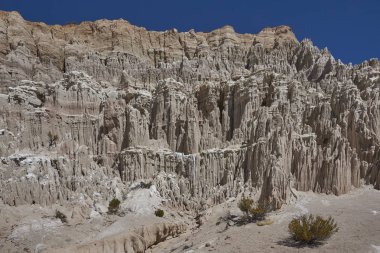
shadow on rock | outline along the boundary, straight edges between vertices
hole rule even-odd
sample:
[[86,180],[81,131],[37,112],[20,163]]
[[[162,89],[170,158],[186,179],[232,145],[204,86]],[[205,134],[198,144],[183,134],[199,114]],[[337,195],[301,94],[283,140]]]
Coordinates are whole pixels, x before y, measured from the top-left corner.
[[230,214],[225,215],[227,216],[220,217],[217,223],[216,224],[217,226],[221,224],[221,223],[225,223],[226,224],[225,229],[219,232],[220,233],[226,231],[229,227],[236,226],[240,227],[251,223],[255,223],[262,220],[263,219],[256,219],[252,217],[243,216],[239,216]]

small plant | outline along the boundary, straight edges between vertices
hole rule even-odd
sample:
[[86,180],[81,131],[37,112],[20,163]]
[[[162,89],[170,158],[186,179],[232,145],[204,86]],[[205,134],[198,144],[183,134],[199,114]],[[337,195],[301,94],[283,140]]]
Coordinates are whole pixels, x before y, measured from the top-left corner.
[[108,211],[109,214],[116,214],[118,212],[120,205],[120,200],[119,200],[116,198],[113,199],[109,202]]
[[306,215],[301,216],[301,217],[293,219],[288,226],[290,234],[294,240],[301,243],[310,244],[323,241],[331,237],[331,235],[338,231],[338,227],[336,223],[333,218],[329,217],[330,218],[325,219],[320,216]]
[[55,217],[58,219],[60,219],[62,223],[67,223],[67,216],[58,210],[56,210]]
[[258,204],[256,207],[252,207],[249,211],[252,216],[253,219],[256,220],[260,220],[260,221],[264,220],[266,216],[269,211],[269,208],[266,206],[262,204]]
[[55,147],[58,140],[58,136],[57,135],[53,135],[49,130],[48,134],[48,138],[49,146],[50,147],[54,146]]
[[245,213],[246,218],[250,217],[249,216],[250,210],[251,212],[252,206],[254,201],[252,199],[248,198],[247,198],[243,196],[239,203],[238,204],[239,209],[244,213]]
[[141,182],[140,185],[141,188],[149,189],[152,185],[152,182],[144,183],[146,182]]
[[261,203],[258,203],[255,207],[254,205],[254,201],[251,199],[243,196],[241,200],[239,201],[238,206],[241,211],[245,214],[245,218],[247,222],[251,220],[256,221],[260,221],[264,220],[268,212],[271,210],[269,205],[265,205]]
[[163,217],[164,215],[164,211],[162,209],[158,209],[155,211],[155,215],[158,217]]

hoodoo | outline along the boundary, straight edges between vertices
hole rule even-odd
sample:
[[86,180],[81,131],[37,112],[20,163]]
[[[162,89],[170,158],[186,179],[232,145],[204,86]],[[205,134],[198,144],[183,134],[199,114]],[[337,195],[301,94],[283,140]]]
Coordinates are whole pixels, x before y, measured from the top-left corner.
[[[36,211],[35,207],[59,209],[68,217],[68,223],[101,230],[107,228],[106,232],[86,239],[84,235],[64,241],[32,243],[38,233],[27,238],[28,227],[70,232],[70,227],[54,219],[47,222],[43,217],[35,218],[32,223],[25,221],[15,229],[6,224],[1,224],[11,241],[2,243],[6,250],[27,248],[55,252],[142,252],[168,238],[179,236],[192,223],[184,218],[197,214],[245,194],[276,209],[295,201],[298,193],[311,192],[338,195],[371,185],[380,190],[380,61],[372,59],[357,65],[345,64],[335,59],[327,49],[318,49],[308,38],[299,42],[289,26],[265,28],[257,34],[238,34],[230,25],[210,32],[168,30],[163,32],[149,31],[123,20],[101,20],[61,26],[26,21],[16,12],[0,12],[0,199],[3,218],[11,219],[12,210],[23,207]],[[94,226],[89,220],[109,215],[106,208],[113,197],[121,200],[120,211],[127,218],[131,212],[147,213],[162,205],[168,208],[164,217],[152,217],[141,223],[145,227],[137,229],[129,223],[109,226],[117,217]]]

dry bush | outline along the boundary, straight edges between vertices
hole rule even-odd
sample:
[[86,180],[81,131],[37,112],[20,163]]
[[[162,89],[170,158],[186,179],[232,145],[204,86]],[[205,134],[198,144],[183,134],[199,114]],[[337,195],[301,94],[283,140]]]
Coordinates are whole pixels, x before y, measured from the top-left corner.
[[238,204],[239,209],[244,213],[245,213],[246,217],[250,216],[249,215],[249,213],[252,208],[252,206],[254,202],[252,199],[248,198],[247,198],[243,196],[239,203]]
[[152,182],[144,183],[146,182],[141,182],[140,185],[141,188],[148,189],[152,186]]
[[119,200],[116,198],[115,198],[111,200],[109,204],[108,211],[109,214],[116,214],[118,212],[120,205],[120,200]]
[[293,219],[288,226],[290,234],[295,241],[307,244],[310,244],[323,241],[331,237],[331,235],[338,231],[338,227],[336,223],[333,218],[329,217],[330,218],[325,219],[320,216],[306,215],[301,216],[301,217]]
[[254,201],[251,199],[243,196],[241,200],[239,201],[238,206],[240,210],[244,213],[247,219],[258,220],[264,220],[267,214],[270,210],[270,208],[269,207],[265,205],[260,203],[258,204],[254,207]]
[[250,210],[250,212],[254,220],[264,220],[266,216],[269,211],[269,208],[266,206],[262,204],[258,204],[256,207],[252,207]]
[[155,211],[155,215],[158,217],[163,217],[164,215],[164,211],[162,209],[158,209]]

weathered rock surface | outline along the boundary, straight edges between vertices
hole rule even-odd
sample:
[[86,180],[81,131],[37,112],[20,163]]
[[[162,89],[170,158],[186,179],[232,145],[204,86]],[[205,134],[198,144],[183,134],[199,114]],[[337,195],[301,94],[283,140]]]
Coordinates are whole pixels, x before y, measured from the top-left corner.
[[50,249],[42,252],[49,253],[85,253],[89,252],[94,253],[120,253],[124,252],[133,253],[144,253],[148,248],[165,240],[170,237],[177,237],[186,230],[186,226],[184,224],[166,223],[160,223],[147,226],[144,226],[138,229],[107,237],[97,241],[81,245],[73,246],[61,249]]
[[373,59],[354,66],[335,60],[327,49],[320,50],[309,40],[298,41],[289,27],[267,28],[257,34],[238,34],[229,26],[207,33],[191,31],[182,33],[176,31],[154,32],[134,26],[123,20],[86,22],[77,25],[53,26],[25,21],[15,12],[0,12],[0,102],[0,154],[1,158],[0,198],[8,205],[30,204],[34,203],[48,205],[81,198],[90,208],[115,196],[123,197],[129,184],[137,180],[151,180],[171,205],[192,209],[203,208],[220,202],[243,191],[254,192],[258,199],[273,203],[277,208],[291,198],[291,188],[324,193],[343,194],[364,183],[380,188],[380,61]]
[[[235,33],[232,27],[227,26],[209,33],[191,31],[179,34],[175,29],[163,32],[152,32],[142,28],[134,26],[124,20],[111,21],[107,20],[101,20],[93,22],[84,22],[78,25],[71,24],[63,26],[49,26],[43,23],[34,23],[26,21],[16,12],[0,12],[0,64],[0,86],[4,92],[7,86],[15,86],[15,81],[25,79],[41,81],[49,83],[61,79],[64,72],[68,72],[73,70],[85,72],[99,80],[105,80],[115,85],[141,85],[145,87],[155,86],[158,81],[169,77],[180,78],[187,84],[210,79],[215,80],[230,78],[231,73],[236,74],[244,73],[247,62],[253,42],[259,42],[267,48],[273,46],[275,42],[288,41],[293,43],[297,41],[290,28],[285,26],[265,29],[257,35]],[[264,49],[260,49],[262,55]]]

